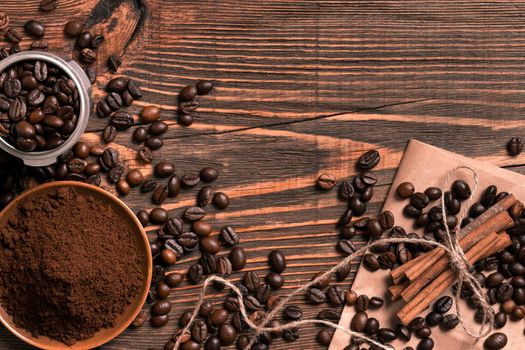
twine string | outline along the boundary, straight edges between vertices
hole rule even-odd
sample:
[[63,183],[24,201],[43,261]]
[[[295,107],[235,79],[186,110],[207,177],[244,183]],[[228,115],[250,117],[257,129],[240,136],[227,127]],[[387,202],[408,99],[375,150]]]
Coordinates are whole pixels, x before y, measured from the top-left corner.
[[[478,174],[471,168],[467,166],[460,166],[448,172],[443,186],[441,199],[444,229],[446,233],[445,238],[445,243],[424,240],[420,238],[386,238],[374,241],[350,254],[337,264],[314,279],[296,288],[286,296],[257,324],[250,319],[244,304],[244,298],[238,287],[226,279],[219,276],[210,276],[204,282],[190,319],[181,332],[174,345],[173,350],[179,350],[181,343],[182,335],[189,333],[189,330],[197,316],[201,305],[206,300],[208,287],[215,281],[222,283],[234,292],[239,302],[239,311],[251,331],[251,338],[247,348],[251,347],[259,334],[266,332],[278,332],[299,327],[306,324],[317,324],[327,326],[338,330],[350,336],[356,336],[377,347],[384,350],[392,350],[392,346],[388,346],[380,343],[363,334],[329,321],[313,319],[301,320],[286,323],[276,327],[267,327],[268,322],[275,318],[278,313],[282,311],[290,300],[295,296],[305,291],[363,254],[371,248],[387,244],[406,243],[421,244],[423,240],[426,245],[444,249],[450,260],[450,264],[458,278],[458,287],[454,295],[458,319],[466,333],[478,340],[491,332],[494,319],[494,311],[485,299],[482,288],[472,273],[466,257],[457,240],[457,234],[452,235],[446,221],[446,215],[444,199],[444,192],[453,176],[458,170],[467,169],[473,173],[474,183],[471,199],[474,195],[479,185]],[[459,294],[464,283],[467,283],[472,290],[477,302],[483,313],[482,323],[478,332],[471,331],[462,321],[459,303]],[[471,198],[466,202],[458,221],[460,223],[468,208]],[[453,231],[458,232],[458,224]],[[489,327],[485,328],[488,323]]]

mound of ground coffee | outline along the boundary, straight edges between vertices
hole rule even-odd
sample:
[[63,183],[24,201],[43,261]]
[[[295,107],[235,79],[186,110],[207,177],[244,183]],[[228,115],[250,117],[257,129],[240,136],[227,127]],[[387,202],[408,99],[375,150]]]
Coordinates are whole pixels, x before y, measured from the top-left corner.
[[86,339],[102,328],[110,328],[129,303],[138,295],[144,277],[140,269],[140,261],[145,258],[133,248],[138,245],[139,237],[130,230],[130,224],[118,214],[117,209],[108,202],[97,200],[70,187],[63,187],[57,190],[51,190],[20,203],[16,214],[9,218],[8,224],[0,230],[0,301],[17,326],[27,329],[35,336],[43,335],[70,345],[79,340]]

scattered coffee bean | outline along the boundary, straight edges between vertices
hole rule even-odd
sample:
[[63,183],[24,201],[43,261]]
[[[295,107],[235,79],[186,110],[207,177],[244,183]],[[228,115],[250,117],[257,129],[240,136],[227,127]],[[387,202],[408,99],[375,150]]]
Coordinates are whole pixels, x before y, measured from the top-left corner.
[[199,191],[197,195],[197,205],[200,207],[204,207],[209,203],[212,198],[214,194],[214,191],[212,187],[208,186],[203,186]]
[[229,258],[232,264],[232,268],[235,270],[241,270],[245,267],[246,263],[246,256],[245,252],[243,248],[239,246],[235,247],[230,251]]
[[351,330],[359,332],[363,332],[365,330],[368,320],[368,316],[366,312],[356,312],[352,318],[350,326]]
[[139,115],[142,122],[147,123],[151,123],[158,120],[160,118],[161,112],[160,108],[156,106],[152,105],[143,108]]
[[396,191],[399,196],[404,199],[409,198],[414,194],[415,190],[415,189],[414,185],[410,182],[404,182],[399,185],[398,186]]
[[435,311],[439,313],[444,314],[450,310],[453,304],[453,299],[449,296],[443,296],[436,301],[433,308],[434,310]]
[[333,175],[329,174],[322,174],[318,177],[317,182],[317,184],[319,188],[326,190],[330,190],[330,189],[334,188],[337,182],[336,178]]
[[24,28],[29,35],[37,37],[41,37],[45,34],[45,29],[44,25],[40,22],[35,20],[31,20],[27,22],[26,22],[24,26]]
[[299,320],[302,316],[303,313],[301,308],[298,306],[294,305],[290,305],[285,308],[283,312],[284,317],[290,320]]
[[213,204],[219,209],[226,209],[229,205],[229,197],[223,192],[216,192],[213,197]]
[[70,38],[74,38],[80,35],[82,32],[84,28],[84,24],[78,20],[72,20],[67,22],[64,29],[64,33]]
[[441,323],[441,327],[445,330],[449,330],[453,329],[459,325],[459,320],[457,316],[453,314],[448,314],[444,316],[442,321]]
[[511,156],[516,156],[520,154],[523,150],[523,142],[522,138],[518,137],[514,137],[508,142],[507,146],[507,150]]
[[239,238],[235,231],[232,227],[228,226],[224,226],[221,230],[220,233],[220,237],[222,242],[228,246],[236,246],[239,242]]
[[360,170],[364,170],[364,171],[373,169],[379,162],[380,161],[380,157],[379,153],[375,150],[370,150],[361,155],[357,163]]
[[282,275],[278,273],[274,272],[270,272],[266,275],[265,279],[266,283],[272,288],[270,289],[276,290],[280,289],[284,284],[284,279]]
[[492,334],[484,341],[484,347],[487,349],[492,350],[496,350],[504,348],[507,344],[507,337],[504,333],[497,332]]

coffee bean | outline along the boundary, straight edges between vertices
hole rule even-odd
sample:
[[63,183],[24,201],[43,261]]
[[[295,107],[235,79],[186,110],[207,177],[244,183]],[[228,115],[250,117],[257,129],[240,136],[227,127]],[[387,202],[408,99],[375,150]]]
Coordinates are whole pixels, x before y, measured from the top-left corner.
[[298,306],[294,305],[290,305],[285,308],[283,312],[284,317],[289,320],[299,320],[302,316],[303,313],[301,308]]
[[122,179],[117,182],[117,188],[118,192],[122,195],[127,195],[130,191],[131,189],[129,185],[126,181],[125,179]]
[[330,321],[335,321],[335,322],[339,321],[340,317],[340,314],[336,311],[332,309],[325,309],[321,311],[320,311],[316,319]]
[[216,192],[213,197],[213,204],[219,209],[226,209],[229,205],[229,198],[225,193],[221,192]]
[[373,197],[373,187],[366,187],[362,192],[360,195],[361,200],[366,203],[367,202],[369,202]]
[[336,278],[338,281],[342,281],[346,279],[350,273],[351,269],[351,264],[349,263],[343,265],[336,270]]
[[486,188],[481,197],[480,202],[487,208],[491,206],[495,203],[495,199],[497,194],[497,187],[493,185],[491,185]]
[[381,237],[384,231],[384,230],[382,226],[378,220],[374,219],[369,219],[367,225],[367,232],[369,236],[374,238],[376,239]]
[[357,299],[355,304],[355,308],[357,312],[363,312],[368,310],[369,301],[370,301],[369,297],[366,295],[360,295]]
[[181,114],[178,119],[178,123],[183,126],[190,126],[192,125],[194,121],[192,116],[188,114]]
[[84,27],[83,23],[78,20],[71,20],[66,23],[64,30],[64,32],[69,38],[74,38],[78,36],[82,33]]
[[162,316],[167,314],[171,311],[172,307],[171,303],[167,300],[160,300],[156,302],[152,305],[151,311],[152,315],[157,316]]
[[48,47],[48,43],[46,41],[40,40],[36,40],[31,43],[30,48],[32,50],[47,51]]
[[156,327],[161,327],[167,324],[169,320],[169,316],[167,314],[165,315],[159,316],[155,316],[150,319],[150,322],[151,326]]
[[160,118],[161,112],[160,108],[156,106],[152,105],[143,108],[139,115],[143,123],[151,123],[158,120]]
[[112,168],[108,174],[108,179],[113,183],[117,183],[121,178],[125,171],[126,170],[124,165],[121,163],[119,163]]
[[87,48],[85,48],[81,50],[79,58],[85,63],[88,64],[92,64],[96,61],[97,57],[97,56],[96,52],[91,49]]
[[404,182],[399,185],[398,186],[396,191],[399,197],[400,196],[402,198],[409,198],[414,194],[415,190],[415,189],[414,185],[410,182]]
[[239,242],[239,238],[235,231],[232,227],[228,226],[224,226],[221,230],[220,233],[220,237],[222,242],[228,246],[236,246]]
[[409,329],[413,331],[416,331],[426,327],[426,322],[424,318],[422,317],[415,317],[408,325]]
[[409,328],[402,324],[398,324],[396,327],[395,331],[397,338],[405,342],[406,342],[410,341],[411,337],[411,332]]
[[336,178],[333,175],[329,174],[322,174],[318,177],[317,182],[317,184],[319,188],[326,190],[330,190],[330,189],[334,188],[337,182]]
[[271,292],[272,288],[267,284],[265,283],[261,283],[256,292],[256,297],[259,301],[261,304],[265,304],[270,296],[271,296]]
[[200,258],[199,261],[203,269],[203,274],[208,275],[215,273],[217,270],[217,263],[214,256],[208,253],[203,253]]
[[185,251],[193,251],[198,245],[198,237],[195,233],[191,232],[185,232],[183,233],[182,233],[176,237],[177,242],[183,247]]
[[471,190],[469,184],[462,180],[456,180],[452,185],[452,192],[457,199],[461,201],[468,199],[471,195]]
[[420,192],[415,192],[410,198],[410,204],[416,208],[418,209],[422,209],[426,207],[429,203],[429,199],[425,194]]
[[0,30],[4,30],[8,27],[10,23],[9,16],[6,11],[0,11]]
[[[217,273],[221,276],[225,278],[227,278],[232,272],[232,265],[230,261],[225,257],[220,257],[217,261]],[[214,253],[218,252],[220,248],[220,246],[216,238],[214,237],[206,237],[201,240],[201,249],[204,250],[203,246],[202,248],[203,241],[209,241],[213,240],[213,248]],[[211,243],[204,243],[209,245]],[[206,247],[209,248],[210,246]]]
[[4,94],[9,98],[16,98],[20,93],[22,88],[20,80],[13,78],[8,78],[6,79],[5,79],[2,86],[3,86]]
[[497,312],[494,317],[494,326],[496,329],[500,329],[504,327],[506,325],[507,321],[507,315],[503,312],[499,311],[501,312]]
[[223,346],[227,346],[233,344],[235,341],[237,337],[237,332],[233,326],[229,324],[224,324],[220,327],[219,332],[219,336],[220,342]]
[[[206,215],[206,211],[203,209],[199,207],[188,207],[183,213],[183,218],[189,221],[194,221],[201,220]],[[167,197],[167,193],[166,191],[166,195]]]
[[436,301],[434,305],[433,310],[439,313],[444,314],[449,311],[453,304],[453,299],[449,296],[443,296]]
[[140,185],[143,182],[144,178],[142,172],[141,172],[137,169],[133,169],[128,172],[126,176],[126,180],[130,185],[131,187],[135,187]]
[[[349,205],[349,209],[351,209],[351,213],[356,216],[359,216],[365,213],[367,207],[365,203],[363,202],[359,196],[355,195],[351,197],[348,203]],[[347,215],[342,215],[345,216]]]
[[312,287],[313,288],[309,288],[306,294],[306,296],[307,300],[315,304],[321,304],[325,302],[326,300],[326,296],[324,292],[322,290]]
[[158,136],[162,135],[167,132],[168,128],[168,124],[162,121],[155,121],[149,126],[148,131],[150,135],[153,135]]
[[6,39],[7,40],[14,43],[19,43],[22,39],[22,34],[17,29],[13,28],[9,28],[5,33],[5,37]]
[[[255,292],[258,288],[260,283],[260,279],[257,273],[253,271],[249,271],[247,272],[246,272],[243,278],[243,283],[250,292]],[[233,261],[232,264],[233,266]]]
[[351,208],[347,208],[336,224],[337,227],[340,227],[345,226],[349,224],[353,216],[353,213]]
[[32,36],[38,37],[42,37],[44,35],[45,31],[44,25],[40,22],[35,20],[31,20],[27,22],[26,22],[24,26],[25,31]]
[[492,350],[496,350],[504,348],[507,344],[507,337],[504,333],[497,332],[492,334],[484,341],[484,348]]
[[140,191],[143,193],[147,193],[153,191],[157,186],[157,184],[155,180],[151,179],[147,179],[145,180],[144,180],[140,188]]
[[431,311],[433,312],[428,313],[425,319],[427,324],[429,327],[433,327],[439,325],[441,322],[443,318],[443,314],[435,311]]
[[160,178],[165,178],[171,176],[175,171],[175,166],[171,163],[163,161],[161,161],[156,164],[154,168],[154,175]]
[[364,266],[370,271],[377,271],[380,267],[379,262],[376,256],[372,254],[368,253],[364,255],[363,260]]
[[199,264],[195,264],[191,265],[188,271],[188,278],[189,282],[195,284],[199,283],[202,279],[204,274],[203,269],[203,267]]
[[152,202],[155,204],[159,205],[161,204],[167,199],[168,195],[168,190],[166,186],[164,185],[158,185],[155,189],[152,196]]
[[117,72],[118,69],[121,65],[122,63],[121,58],[115,55],[110,55],[107,60],[107,65],[110,71],[113,73]]
[[240,270],[244,268],[246,264],[246,255],[244,249],[241,247],[235,247],[230,251],[229,258],[232,264],[233,269],[236,270]]
[[380,161],[380,157],[379,153],[375,150],[370,150],[361,155],[357,162],[358,168],[361,170],[370,170],[374,168],[379,162]]
[[404,215],[408,217],[415,218],[419,217],[422,213],[421,209],[419,209],[415,207],[412,205],[406,205],[403,210]]
[[274,290],[277,290],[281,288],[284,284],[284,278],[279,274],[275,272],[270,272],[266,275],[265,279],[266,283]]
[[223,324],[227,321],[228,317],[228,312],[226,309],[222,308],[217,308],[219,309],[216,309],[210,314],[209,319],[211,324],[216,327],[219,326]]
[[354,195],[355,194],[355,190],[351,182],[347,180],[346,180],[342,182],[339,188],[339,193],[342,199],[350,200]]
[[356,248],[354,244],[349,240],[340,240],[337,245],[338,250],[347,255],[349,255],[355,252],[356,250]]
[[497,272],[495,272],[487,276],[486,283],[487,287],[498,287],[502,283],[505,278],[501,273]]
[[432,350],[434,347],[434,343],[432,339],[433,338],[423,338],[419,343],[417,347],[417,350]]
[[356,312],[352,318],[350,326],[351,330],[359,332],[363,332],[365,330],[368,320],[368,315],[364,312]]
[[381,226],[384,230],[391,229],[394,225],[395,221],[394,216],[391,211],[386,210],[388,211],[384,211],[379,214],[378,220]]
[[202,320],[195,320],[192,327],[191,328],[191,333],[193,340],[199,343],[203,343],[206,339],[208,334],[208,329],[206,324],[207,323]]
[[196,185],[200,182],[200,177],[198,173],[188,173],[184,174],[181,180],[183,186],[188,187],[192,187]]
[[179,194],[181,186],[181,181],[178,175],[175,174],[169,179],[167,187],[168,187],[168,196],[171,197],[175,197]]
[[202,220],[197,220],[199,221],[194,221],[192,224],[192,231],[198,235],[202,237],[210,235],[212,231],[212,227],[211,224],[206,221]]
[[197,94],[197,87],[194,85],[187,85],[180,91],[179,96],[179,100],[182,101],[192,101],[195,97]]
[[381,328],[380,330],[379,328],[378,334],[379,338],[385,341],[385,342],[389,342],[394,340],[397,338],[396,334],[394,330],[389,328]]
[[104,130],[102,136],[103,141],[107,144],[108,143],[113,142],[116,137],[117,131],[116,127],[112,125],[108,125]]
[[201,207],[204,207],[209,203],[213,196],[214,192],[213,188],[209,186],[203,186],[199,191],[197,197],[197,205]]
[[368,307],[371,309],[377,309],[383,306],[384,302],[384,301],[382,298],[374,296],[375,297],[370,298]]
[[346,239],[352,239],[357,233],[357,231],[355,227],[353,226],[345,226],[341,228],[340,233],[341,238]]
[[510,155],[512,156],[516,156],[520,154],[522,152],[523,148],[523,142],[522,138],[518,137],[514,137],[512,138],[511,138],[507,145],[507,149]]
[[151,210],[150,215],[150,219],[152,223],[157,224],[164,224],[168,218],[168,213],[165,209],[161,208],[155,208]]
[[285,256],[282,252],[278,250],[273,250],[275,251],[271,251],[268,258],[270,266],[272,270],[278,273],[282,273],[286,268],[286,260]]
[[197,82],[196,86],[198,95],[205,95],[209,93],[213,88],[214,87],[214,83],[211,81],[205,80],[201,80]]
[[200,179],[205,182],[210,182],[215,181],[218,177],[219,174],[218,173],[217,169],[216,169],[212,167],[206,167],[201,169],[199,175],[200,175]]
[[130,113],[122,111],[116,111],[112,116],[110,120],[110,122],[116,129],[121,130],[126,130],[130,128],[134,123],[134,119],[132,115]]
[[459,325],[459,320],[457,316],[453,314],[448,314],[444,316],[442,321],[441,323],[441,327],[445,330],[449,330],[453,329]]
[[326,294],[327,298],[332,304],[337,305],[342,305],[345,301],[345,294],[341,288],[337,286],[332,286],[327,289]]

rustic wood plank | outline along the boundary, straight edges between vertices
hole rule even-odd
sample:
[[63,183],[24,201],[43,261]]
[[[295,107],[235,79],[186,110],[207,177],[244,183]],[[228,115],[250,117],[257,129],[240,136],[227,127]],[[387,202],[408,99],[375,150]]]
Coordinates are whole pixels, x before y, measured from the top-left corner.
[[[38,1],[2,0],[2,9],[10,14],[13,26],[21,27],[25,21],[38,16],[47,24],[46,39],[54,52],[70,55],[73,42],[64,38],[62,32],[66,18],[85,17],[95,33],[104,33],[107,43],[99,50],[98,77],[95,97],[102,95],[104,86],[110,77],[103,63],[109,54],[121,54],[124,63],[119,72],[142,82],[146,97],[130,108],[135,113],[146,104],[161,104],[164,118],[173,124],[157,157],[175,162],[179,173],[215,164],[222,171],[216,186],[232,196],[232,205],[227,212],[213,212],[212,221],[216,229],[227,223],[236,227],[249,254],[249,268],[266,274],[266,254],[276,247],[285,251],[289,259],[284,292],[309,279],[312,274],[337,262],[341,255],[334,249],[338,234],[333,225],[345,207],[333,192],[321,193],[312,186],[318,173],[330,171],[340,179],[355,175],[353,164],[359,153],[375,146],[384,158],[377,171],[380,181],[368,212],[378,213],[408,138],[414,138],[524,173],[525,155],[511,159],[503,147],[511,136],[524,135],[523,110],[525,39],[524,2],[422,1],[385,2],[375,1],[274,1],[240,2],[230,0],[189,2],[162,0],[59,0],[59,7],[53,14],[38,13]],[[103,349],[160,349],[176,328],[177,317],[194,302],[199,288],[184,284],[170,295],[175,306],[169,326],[157,330],[146,326],[136,330],[129,330]],[[202,99],[195,125],[186,129],[174,124],[177,91],[183,86],[203,77],[217,80],[217,91]],[[130,132],[119,134],[115,144],[131,167],[140,167],[148,175],[152,168],[136,161]],[[316,327],[305,327],[297,343],[274,342],[273,349],[320,349],[315,340]],[[194,201],[195,191],[189,191],[169,202],[164,206],[176,214]],[[93,116],[84,140],[95,144],[106,121]],[[1,328],[0,348],[25,349],[29,348]],[[135,210],[153,205],[135,190],[125,200]],[[182,272],[197,257],[191,254],[175,267]],[[307,307],[305,317],[314,317],[322,307]],[[365,243],[363,237],[356,238],[357,245]],[[31,44],[26,36],[22,48]],[[315,252],[304,254],[304,246]],[[342,283],[346,289],[352,281]]]

